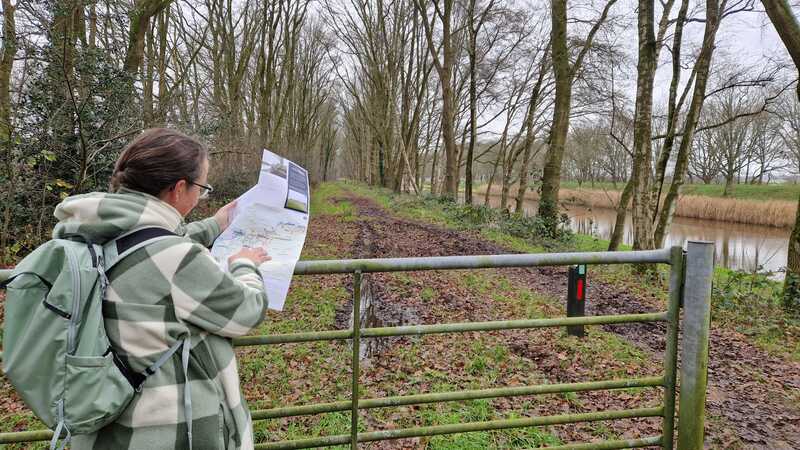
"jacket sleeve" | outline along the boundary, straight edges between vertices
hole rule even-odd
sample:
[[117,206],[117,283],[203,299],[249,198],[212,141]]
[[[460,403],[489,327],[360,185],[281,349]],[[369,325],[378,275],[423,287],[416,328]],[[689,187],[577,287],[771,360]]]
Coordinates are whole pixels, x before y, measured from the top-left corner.
[[221,233],[219,225],[213,217],[212,217],[190,223],[186,225],[186,230],[185,237],[207,248],[211,247],[214,241]]
[[268,303],[261,276],[253,263],[245,259],[234,260],[230,265],[230,272],[223,271],[206,249],[197,244],[187,243],[188,248],[173,277],[171,294],[177,318],[211,333],[227,337],[241,336],[248,333],[263,321]]

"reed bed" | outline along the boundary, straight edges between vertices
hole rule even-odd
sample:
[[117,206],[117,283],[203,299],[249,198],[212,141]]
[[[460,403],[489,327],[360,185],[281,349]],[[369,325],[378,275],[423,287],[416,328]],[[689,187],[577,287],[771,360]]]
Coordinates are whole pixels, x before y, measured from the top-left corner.
[[[797,203],[783,200],[772,200],[764,201],[689,195],[683,195],[679,198],[676,210],[676,216],[698,219],[723,221],[728,222],[784,228],[791,228],[794,224],[797,211]],[[593,208],[616,208],[621,195],[620,191],[589,189],[560,189],[559,199],[563,204],[578,205]],[[540,195],[535,191],[526,193],[526,199],[538,201]],[[491,195],[500,195],[500,187],[493,187]],[[510,191],[512,199],[517,190],[515,185]],[[480,196],[485,195],[485,187],[477,191]]]

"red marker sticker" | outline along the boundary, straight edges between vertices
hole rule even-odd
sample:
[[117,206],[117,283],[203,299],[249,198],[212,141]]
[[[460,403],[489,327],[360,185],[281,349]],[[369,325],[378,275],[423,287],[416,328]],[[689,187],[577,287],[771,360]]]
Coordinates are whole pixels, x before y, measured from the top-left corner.
[[584,298],[584,280],[580,277],[577,281],[577,286],[576,299],[579,300],[583,300]]

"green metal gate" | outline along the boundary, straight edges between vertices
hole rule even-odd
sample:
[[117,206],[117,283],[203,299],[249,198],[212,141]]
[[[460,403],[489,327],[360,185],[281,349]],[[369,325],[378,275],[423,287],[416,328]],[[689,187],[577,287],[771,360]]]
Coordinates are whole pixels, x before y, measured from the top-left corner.
[[[710,299],[714,249],[710,242],[689,242],[686,251],[679,247],[648,251],[470,256],[316,261],[300,261],[295,268],[295,275],[334,274],[353,273],[353,325],[351,329],[329,331],[241,337],[234,340],[234,346],[271,345],[317,341],[352,340],[352,400],[251,411],[253,420],[261,420],[351,410],[351,430],[349,434],[257,444],[255,449],[296,449],[348,444],[354,449],[361,442],[468,432],[645,417],[662,417],[662,434],[638,439],[616,440],[559,446],[550,449],[614,449],[659,446],[667,450],[674,447],[678,334],[681,307],[683,312],[678,430],[678,448],[682,450],[702,450],[710,318]],[[360,338],[435,334],[585,325],[620,324],[633,322],[667,322],[667,329],[663,376],[653,377],[537,385],[362,399],[358,395],[360,369],[359,352]],[[670,268],[669,299],[666,311],[638,314],[441,324],[372,328],[360,328],[360,290],[362,273],[380,272],[550,266],[581,264],[627,264],[631,263],[669,264]],[[358,433],[358,410],[406,405],[530,395],[617,389],[633,387],[663,387],[663,404],[657,407],[500,420],[364,432]],[[52,436],[50,429],[0,434],[0,444],[49,440]],[[10,276],[10,270],[0,271],[0,282]]]

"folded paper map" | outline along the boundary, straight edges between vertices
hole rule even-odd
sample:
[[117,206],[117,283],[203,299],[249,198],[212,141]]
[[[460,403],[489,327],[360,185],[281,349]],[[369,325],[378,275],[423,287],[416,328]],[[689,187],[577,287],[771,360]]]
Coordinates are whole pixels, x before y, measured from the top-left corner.
[[294,163],[267,150],[263,150],[261,168],[258,183],[237,199],[237,204],[231,224],[217,239],[212,246],[211,253],[223,266],[227,265],[228,258],[245,247],[264,248],[272,259],[259,266],[269,302],[269,309],[282,310],[292,277],[295,265],[299,259],[306,235],[309,217],[309,184],[307,171]]

